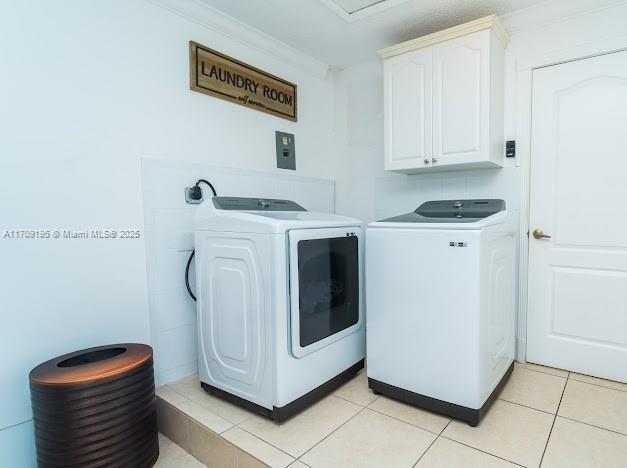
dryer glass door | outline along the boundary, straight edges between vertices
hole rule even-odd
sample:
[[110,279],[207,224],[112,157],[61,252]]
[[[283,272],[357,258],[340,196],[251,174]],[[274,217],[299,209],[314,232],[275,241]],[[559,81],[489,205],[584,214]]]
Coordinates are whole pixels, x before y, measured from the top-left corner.
[[292,341],[292,351],[295,356],[299,357],[321,348],[354,331],[360,324],[360,243],[361,231],[355,228],[299,230],[290,232],[290,278]]

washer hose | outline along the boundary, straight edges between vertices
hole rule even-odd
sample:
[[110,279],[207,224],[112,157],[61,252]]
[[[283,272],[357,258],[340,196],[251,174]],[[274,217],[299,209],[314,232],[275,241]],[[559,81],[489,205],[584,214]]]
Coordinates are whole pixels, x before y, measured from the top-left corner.
[[196,296],[194,294],[191,289],[189,282],[189,272],[190,266],[195,254],[195,250],[192,250],[191,254],[187,262],[185,273],[185,281],[187,290],[192,299],[196,302],[197,300]]
[[[185,282],[187,290],[191,298],[197,303],[197,299],[192,291],[189,282],[189,272],[190,266],[195,254],[195,250],[192,250],[191,254],[187,262],[185,273]],[[201,182],[209,186],[214,196],[217,196],[217,193],[213,185],[208,181],[204,179],[200,179],[194,184],[198,187]]]

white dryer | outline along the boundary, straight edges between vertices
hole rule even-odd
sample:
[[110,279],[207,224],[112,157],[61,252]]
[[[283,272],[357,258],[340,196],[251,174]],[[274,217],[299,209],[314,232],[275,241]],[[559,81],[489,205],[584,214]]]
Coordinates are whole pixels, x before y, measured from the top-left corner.
[[369,224],[366,234],[367,332],[369,386],[373,391],[468,422],[472,427],[476,425],[512,372],[515,343],[515,286],[516,232],[513,217],[507,212],[504,200],[450,200],[426,202],[411,213]]
[[363,368],[365,353],[365,335],[363,303],[363,232],[360,220],[323,213],[309,212],[294,202],[285,200],[227,197],[213,197],[198,206],[195,219],[195,257],[198,321],[198,363],[201,385],[205,390],[278,421],[288,418],[301,409],[332,391]]

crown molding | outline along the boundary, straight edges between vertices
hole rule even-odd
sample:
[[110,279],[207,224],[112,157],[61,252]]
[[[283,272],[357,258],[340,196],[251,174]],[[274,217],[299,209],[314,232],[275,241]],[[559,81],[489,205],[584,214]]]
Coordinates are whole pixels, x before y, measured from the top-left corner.
[[325,78],[329,70],[329,65],[318,60],[231,16],[199,0],[145,0],[145,1],[202,26],[251,48],[278,59],[287,64],[312,74],[321,79]]
[[378,53],[383,58],[388,58],[411,51],[430,46],[453,39],[487,29],[492,29],[505,49],[509,41],[509,35],[496,15],[491,15],[482,18],[411,40],[379,50]]
[[502,22],[506,25],[507,29],[512,36],[517,34],[544,28],[551,25],[560,23],[591,14],[595,12],[619,6],[627,3],[627,0],[553,0],[536,4],[529,7],[506,14],[501,17]]

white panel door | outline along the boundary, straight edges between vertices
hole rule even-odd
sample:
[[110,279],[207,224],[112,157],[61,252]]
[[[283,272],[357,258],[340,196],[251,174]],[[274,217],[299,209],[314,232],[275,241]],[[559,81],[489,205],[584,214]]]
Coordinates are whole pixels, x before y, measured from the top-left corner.
[[430,166],[432,154],[431,108],[432,58],[432,48],[425,48],[395,57],[385,61],[384,68],[384,100],[385,126],[384,130],[385,148],[385,170],[399,170]]
[[489,132],[490,64],[490,30],[485,30],[433,46],[433,165],[441,165],[483,161],[489,157]]
[[[530,213],[528,341],[527,360],[533,362],[605,378],[627,382],[627,146],[624,141],[627,128],[627,52],[617,52],[535,70],[533,74],[533,99]],[[539,228],[549,237],[536,239],[532,233]]]

